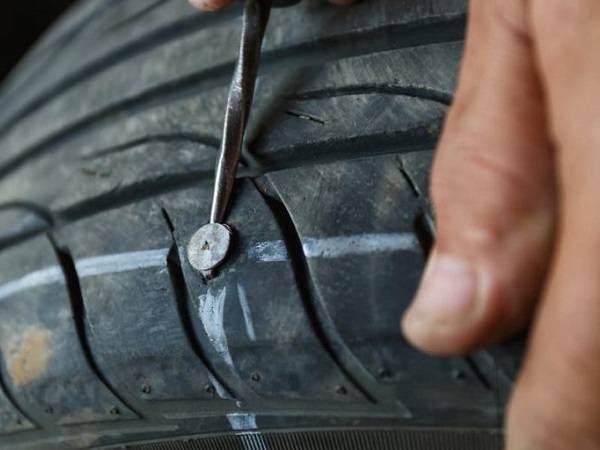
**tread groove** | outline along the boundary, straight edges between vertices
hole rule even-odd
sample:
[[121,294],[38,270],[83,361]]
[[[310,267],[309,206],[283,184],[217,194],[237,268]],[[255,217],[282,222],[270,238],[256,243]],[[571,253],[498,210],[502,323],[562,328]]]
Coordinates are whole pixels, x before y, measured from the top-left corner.
[[49,226],[54,226],[58,223],[58,219],[53,211],[43,205],[28,201],[23,201],[18,200],[9,202],[0,204],[0,212],[13,209],[21,209],[29,212],[35,215],[42,220]]
[[311,287],[311,277],[307,261],[303,251],[301,239],[291,216],[282,201],[274,196],[272,189],[268,189],[268,195],[255,182],[254,187],[270,209],[283,235],[286,247],[290,256],[292,268],[296,281],[296,285],[303,301],[304,307],[314,332],[323,347],[340,370],[361,394],[371,403],[382,403],[382,398],[367,387],[363,376],[354,373],[357,363],[347,349],[341,340],[333,337],[331,331],[327,331],[326,326],[323,322],[322,314],[318,310],[317,301]]
[[[353,138],[322,142],[317,144],[301,144],[295,147],[295,153],[311,153],[319,156],[303,156],[265,164],[255,157],[257,169],[242,167],[238,169],[237,178],[255,178],[273,172],[338,161],[342,158],[348,160],[366,157],[431,150],[435,145],[435,140],[430,133],[430,126],[424,125],[408,132],[388,133],[367,136],[363,138]],[[70,224],[87,217],[160,195],[197,186],[209,186],[214,176],[213,171],[191,171],[193,172],[163,175],[122,186],[52,212],[58,226]],[[6,234],[0,236],[0,250],[19,244],[25,240],[52,229],[52,226],[42,226]],[[364,152],[364,148],[371,148],[368,153]],[[254,154],[251,150],[246,154]]]
[[[125,206],[129,204],[159,195],[196,186],[209,185],[214,175],[213,172],[194,171],[186,173],[163,176],[147,179],[125,186],[119,187],[64,208],[54,213],[59,226],[66,225],[96,214]],[[36,227],[21,232],[9,233],[0,236],[0,250],[16,245],[41,233],[51,231],[51,226]],[[240,177],[257,175],[241,168],[238,172]]]
[[117,50],[102,57],[66,76],[48,89],[41,92],[39,96],[27,103],[10,118],[0,126],[0,136],[5,134],[16,124],[39,109],[45,104],[72,87],[92,78],[118,64],[135,57],[139,54],[209,26],[214,27],[229,19],[235,15],[239,14],[238,8],[234,7],[215,15],[192,15],[176,22],[171,23],[147,37],[142,36]]
[[[461,15],[440,21],[416,22],[408,25],[384,26],[367,31],[350,33],[323,38],[283,48],[265,52],[261,57],[261,73],[273,72],[283,65],[290,67],[312,66],[338,59],[386,50],[404,48],[462,39],[464,34],[465,15]],[[107,121],[114,120],[114,116],[122,117],[124,113],[130,114],[163,104],[174,98],[178,98],[192,92],[196,93],[212,87],[227,85],[234,67],[234,60],[221,65],[156,86],[122,101],[105,107],[73,122],[69,125],[25,149],[0,165],[0,179],[19,167],[25,162],[43,152],[47,152],[76,135],[103,126]],[[0,135],[5,134],[10,127],[30,113],[18,115],[18,119],[13,119],[10,126],[0,126]],[[48,98],[57,96],[60,92],[53,92]],[[324,53],[323,48],[329,49]],[[72,81],[69,86],[76,84]]]
[[143,8],[139,11],[124,19],[115,23],[103,30],[103,33],[108,33],[113,32],[140,19],[150,13],[159,8],[165,4],[167,0],[156,0]]
[[0,391],[11,405],[23,418],[27,420],[37,429],[41,429],[41,424],[35,420],[28,414],[24,410],[16,399],[12,394],[8,388],[8,386],[4,378],[5,371],[4,366],[4,358],[0,349]]
[[231,387],[214,369],[212,364],[205,354],[201,344],[197,337],[192,323],[190,318],[189,305],[190,304],[178,246],[177,243],[174,225],[168,213],[165,208],[161,207],[161,211],[172,238],[172,244],[167,256],[167,269],[174,295],[180,321],[187,340],[195,354],[206,368],[212,378],[214,378],[226,391],[227,395],[233,399],[239,398]]
[[[464,356],[463,358],[467,363],[469,367],[475,375],[477,379],[486,389],[491,391],[495,389],[487,378],[474,360],[471,356]],[[496,398],[497,401],[497,395]]]
[[[214,173],[205,171],[192,171],[192,172],[176,174],[169,176],[160,176],[144,180],[103,193],[60,210],[58,214],[66,223],[71,223],[92,215],[121,207],[139,201],[159,195],[195,186],[208,186],[214,177]],[[246,171],[240,170],[240,177],[248,175]]]
[[29,65],[27,74],[18,77],[6,93],[6,98],[1,99],[5,103],[10,103],[14,97],[19,95],[24,87],[30,86],[39,77],[44,75],[44,70],[38,70],[41,68],[56,55],[79,36],[82,31],[86,29],[91,20],[97,20],[97,11],[91,10],[85,17],[81,18],[79,24],[74,24],[72,28],[66,31],[65,33],[49,43],[41,42],[46,45],[41,48],[34,48],[31,55],[28,59],[34,56],[35,63]]
[[81,285],[74,260],[68,249],[63,245],[59,245],[52,235],[48,233],[48,239],[54,251],[60,267],[63,273],[65,280],[69,298],[75,327],[81,349],[88,366],[96,377],[113,396],[126,407],[140,418],[145,418],[141,411],[132,405],[119,394],[99,368],[95,360],[87,335],[85,324],[86,318],[85,307],[82,294]]
[[287,97],[287,99],[301,102],[305,101],[334,98],[346,96],[372,94],[395,95],[424,99],[450,106],[453,100],[453,93],[425,86],[412,85],[372,84],[363,84],[361,85],[320,89],[301,93]]
[[435,222],[432,213],[429,201],[426,196],[422,193],[417,183],[404,164],[402,157],[396,159],[399,170],[416,198],[419,206],[419,210],[415,218],[414,227],[415,233],[422,249],[425,261],[427,260],[432,249],[435,243],[436,235]]
[[[209,71],[191,75],[184,80],[177,80],[146,91],[139,95],[124,100],[120,103],[111,105],[73,122],[65,128],[52,133],[41,141],[24,150],[21,154],[15,156],[0,164],[0,180],[4,177],[44,151],[50,151],[76,135],[93,130],[105,125],[115,116],[119,116],[126,111],[131,114],[147,108],[161,105],[181,95],[181,91],[197,90],[198,86],[204,82],[208,85],[218,85],[220,81],[224,83],[228,75],[233,68],[233,64],[219,66]],[[211,80],[210,84],[205,80]],[[4,133],[0,130],[0,135]]]
[[159,143],[163,144],[190,143],[198,144],[217,149],[220,147],[220,139],[213,136],[194,133],[173,133],[171,134],[160,134],[147,136],[117,145],[93,151],[83,156],[82,159],[87,160],[94,160],[117,153],[120,153],[142,145]]
[[[406,167],[401,157],[396,158],[400,172],[407,182],[416,198],[419,204],[419,211],[415,220],[415,231],[423,252],[426,262],[435,243],[436,235],[435,223],[432,214],[429,200],[421,191],[417,183]],[[500,410],[500,396],[497,379],[498,376],[498,367],[494,359],[490,355],[495,367],[494,375],[496,380],[492,383],[484,373],[475,359],[470,355],[462,356],[462,358],[473,373],[475,377],[486,390],[494,392],[497,410]]]
[[311,165],[336,162],[341,160],[348,161],[354,159],[395,154],[401,154],[432,150],[435,146],[438,138],[431,133],[432,127],[441,127],[442,117],[438,119],[409,129],[390,132],[383,132],[333,139],[317,142],[307,142],[278,148],[273,152],[278,159],[271,158],[267,155],[261,157],[256,148],[257,143],[250,143],[248,147],[250,152],[260,161],[260,167],[264,168],[264,173],[298,168]]

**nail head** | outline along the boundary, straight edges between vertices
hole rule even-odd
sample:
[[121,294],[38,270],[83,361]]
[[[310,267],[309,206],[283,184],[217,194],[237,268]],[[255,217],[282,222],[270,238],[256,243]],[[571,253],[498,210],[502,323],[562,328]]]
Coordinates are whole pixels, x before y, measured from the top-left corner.
[[213,270],[225,260],[231,244],[232,233],[230,228],[224,224],[212,223],[203,226],[192,236],[188,248],[188,259],[193,268],[201,272],[207,272]]

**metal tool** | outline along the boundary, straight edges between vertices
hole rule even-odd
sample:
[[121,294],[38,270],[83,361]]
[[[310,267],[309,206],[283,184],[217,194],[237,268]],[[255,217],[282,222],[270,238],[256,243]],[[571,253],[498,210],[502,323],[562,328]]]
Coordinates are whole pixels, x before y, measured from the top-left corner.
[[[272,0],[245,0],[240,49],[236,66],[228,97],[222,141],[216,171],[210,223],[200,228],[193,236],[188,247],[188,257],[190,264],[208,278],[212,277],[212,271],[225,260],[231,244],[232,230],[224,222],[240,158],[245,129],[252,102],[262,43],[271,10]],[[298,0],[279,0],[285,5],[294,3]]]

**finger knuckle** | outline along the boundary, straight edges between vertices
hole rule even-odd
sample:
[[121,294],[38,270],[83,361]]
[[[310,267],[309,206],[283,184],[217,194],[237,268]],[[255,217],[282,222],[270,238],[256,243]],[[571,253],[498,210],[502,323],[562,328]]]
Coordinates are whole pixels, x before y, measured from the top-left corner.
[[492,20],[507,28],[520,34],[527,32],[527,17],[526,2],[523,0],[494,0],[488,3],[491,11]]
[[430,186],[431,195],[438,220],[440,241],[450,235],[473,248],[484,249],[493,249],[522,224],[524,219],[539,209],[538,198],[531,186],[532,182],[527,171],[515,164],[500,151],[492,151],[478,144],[483,140],[475,133],[446,136],[444,146],[434,164]]
[[485,140],[479,136],[477,132],[471,133],[467,131],[445,139],[444,155],[436,160],[432,174],[431,189],[434,202],[442,202],[462,195],[475,196],[491,202],[496,198],[509,205],[514,212],[521,212],[529,209],[529,201],[528,196],[524,194],[530,191],[530,180],[528,174],[521,167],[517,167],[503,152],[490,150],[481,145]]

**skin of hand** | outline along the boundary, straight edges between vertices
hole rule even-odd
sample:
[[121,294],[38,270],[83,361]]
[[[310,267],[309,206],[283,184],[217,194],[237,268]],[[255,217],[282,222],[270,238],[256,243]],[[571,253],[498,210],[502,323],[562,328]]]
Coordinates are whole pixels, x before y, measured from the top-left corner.
[[[206,11],[216,11],[225,8],[235,1],[233,0],[189,0],[189,3],[195,8],[199,10]],[[353,3],[357,0],[330,0],[331,3],[338,5],[348,5]]]
[[[600,0],[469,0],[469,21],[463,62],[454,103],[448,115],[432,170],[431,192],[436,214],[437,240],[414,302],[403,317],[402,328],[408,339],[421,350],[436,355],[464,354],[482,346],[499,342],[532,323],[526,358],[514,390],[506,420],[506,445],[508,450],[600,450],[600,199],[600,56]],[[217,10],[230,4],[233,0],[188,0],[200,10]],[[348,4],[354,1],[332,0],[336,4]]]
[[424,351],[439,355],[462,354],[480,346],[502,340],[533,320],[526,358],[514,390],[506,420],[506,446],[510,450],[600,449],[600,211],[598,197],[600,182],[600,37],[600,2],[596,0],[471,0],[465,54],[455,100],[449,113],[433,167],[431,188],[438,226],[437,241],[415,300],[403,319],[403,330],[411,342]]

